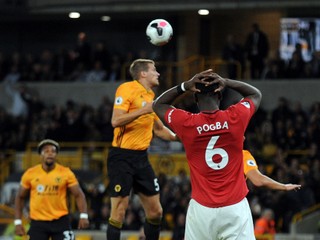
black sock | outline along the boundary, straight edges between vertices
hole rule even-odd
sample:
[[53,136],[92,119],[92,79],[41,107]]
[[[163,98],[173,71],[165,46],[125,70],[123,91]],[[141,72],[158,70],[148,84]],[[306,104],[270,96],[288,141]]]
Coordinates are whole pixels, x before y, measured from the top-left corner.
[[120,235],[121,231],[120,233],[121,228],[114,226],[110,223],[110,219],[109,222],[106,234],[107,236],[107,240],[120,240]]
[[152,224],[147,221],[149,220],[146,220],[144,224],[144,231],[146,239],[147,240],[158,240],[160,235],[160,230],[161,228],[160,224]]

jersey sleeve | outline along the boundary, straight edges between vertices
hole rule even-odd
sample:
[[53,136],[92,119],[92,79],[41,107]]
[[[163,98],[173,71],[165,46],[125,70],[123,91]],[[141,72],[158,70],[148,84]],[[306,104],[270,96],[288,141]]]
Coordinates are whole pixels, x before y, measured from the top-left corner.
[[236,121],[240,121],[245,130],[246,129],[248,125],[250,120],[255,112],[255,107],[253,103],[250,99],[246,98],[244,98],[239,102],[233,105],[232,105],[227,109],[230,113],[231,118],[232,118]]
[[20,184],[23,188],[27,189],[31,189],[31,177],[30,179],[31,175],[30,170],[28,170],[22,175],[21,179]]
[[255,169],[259,169],[258,168],[257,164],[254,158],[250,152],[246,150],[243,150],[243,161],[244,169],[244,173],[246,176],[248,172]]
[[186,111],[179,109],[171,108],[169,109],[168,109],[165,115],[165,120],[166,122],[173,131],[180,137],[181,137],[181,133],[180,128],[184,125],[182,124],[186,118],[188,114]]
[[248,109],[249,111],[250,119],[255,112],[256,108],[251,99],[247,98],[242,99],[239,103],[240,104],[244,107]]
[[67,187],[71,187],[75,185],[79,184],[77,179],[74,173],[68,168],[66,168],[67,174]]
[[126,84],[121,84],[116,91],[115,95],[114,108],[117,109],[121,109],[127,111],[129,110],[131,102],[131,97],[132,91],[130,91],[130,90]]

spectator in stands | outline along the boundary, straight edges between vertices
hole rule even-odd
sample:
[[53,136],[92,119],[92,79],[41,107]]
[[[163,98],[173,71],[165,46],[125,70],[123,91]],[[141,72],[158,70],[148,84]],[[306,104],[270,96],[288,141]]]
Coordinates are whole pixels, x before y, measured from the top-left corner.
[[228,77],[232,79],[241,79],[243,78],[243,74],[245,70],[245,66],[244,51],[243,47],[235,41],[235,36],[232,34],[228,34],[227,38],[226,39],[226,43],[222,51],[222,59],[226,61],[227,61]]
[[31,239],[40,239],[44,240],[55,239],[63,239],[67,238],[74,239],[74,234],[71,228],[68,215],[69,211],[67,207],[67,191],[69,190],[75,198],[80,215],[78,229],[83,229],[89,226],[86,201],[85,196],[73,172],[68,168],[61,165],[56,162],[56,158],[59,151],[59,145],[56,141],[49,139],[45,139],[38,144],[38,152],[41,158],[41,163],[27,170],[21,177],[21,184],[15,199],[15,218],[14,222],[15,228],[15,233],[20,236],[25,236],[26,232],[22,224],[22,215],[26,198],[30,199],[30,214],[29,216],[31,220],[30,227],[28,234]]
[[58,81],[67,81],[68,79],[67,77],[70,75],[74,67],[74,63],[72,60],[71,56],[65,48],[60,48],[62,49],[59,49],[54,59],[53,68],[55,72],[55,79]]
[[23,95],[26,90],[26,86],[24,85],[17,85],[13,82],[5,81],[4,84],[6,94],[11,98],[11,105],[8,111],[13,117],[26,117],[28,113],[28,108],[27,104],[23,98]]
[[93,65],[93,69],[90,70],[87,74],[85,82],[93,83],[105,81],[106,79],[107,73],[105,69],[103,69],[102,63],[99,61],[95,61]]
[[62,137],[62,141],[76,142],[77,141],[83,141],[87,130],[85,125],[83,122],[83,116],[81,111],[81,107],[71,100],[69,100],[67,104],[68,106],[66,110],[66,117],[62,123],[61,124],[62,131],[63,135]]
[[95,228],[99,230],[106,231],[108,226],[108,224],[107,223],[110,216],[110,205],[106,203],[104,203],[101,208],[100,219],[96,219],[98,220],[93,224],[95,224]]
[[266,80],[274,79],[278,79],[282,77],[279,76],[279,67],[277,63],[271,59],[267,59],[266,62],[266,63],[261,75],[261,79]]
[[276,75],[278,79],[281,79],[285,77],[285,73],[287,65],[286,61],[285,60],[281,58],[281,55],[279,50],[277,50],[271,53],[269,59],[273,62],[271,63],[277,65],[276,70]]
[[306,122],[301,115],[297,115],[294,120],[287,121],[287,136],[288,146],[290,150],[296,149],[303,150],[310,146],[309,138],[307,129],[305,127]]
[[274,235],[276,232],[275,227],[274,214],[272,210],[273,209],[265,209],[262,213],[260,218],[256,220],[255,225],[255,230],[254,228],[255,234],[256,236],[264,234],[269,234]]
[[271,117],[272,125],[274,129],[278,129],[276,128],[279,127],[279,124],[283,125],[283,130],[286,131],[286,125],[288,120],[292,120],[293,118],[292,110],[290,109],[288,101],[285,97],[279,97],[278,102],[276,108],[272,110]]
[[85,32],[79,32],[77,38],[77,42],[75,47],[72,53],[71,53],[73,61],[74,61],[75,65],[76,66],[78,66],[80,64],[82,65],[85,71],[89,70],[91,68],[92,54],[91,44],[89,43],[87,35]]
[[32,82],[38,82],[42,81],[42,77],[43,71],[42,65],[37,61],[36,61],[32,64],[30,73],[28,77],[28,80]]
[[101,64],[101,68],[107,72],[109,72],[111,63],[110,54],[107,48],[105,43],[101,41],[100,41],[96,43],[93,52],[93,62],[95,62],[99,61]]
[[51,82],[55,80],[55,74],[53,70],[54,56],[52,52],[50,50],[46,49],[42,51],[39,58],[39,63],[41,66],[41,72],[40,81],[47,82]]
[[267,35],[262,31],[261,31],[259,26],[256,22],[252,26],[252,31],[248,34],[246,39],[245,46],[246,56],[250,63],[250,75],[251,79],[260,79],[263,70],[265,65],[265,60],[267,57],[269,53],[269,41]]
[[88,71],[83,63],[78,63],[75,67],[71,73],[68,77],[69,82],[70,81],[79,82],[86,82],[87,79]]
[[21,78],[21,74],[18,70],[18,66],[16,65],[11,65],[10,71],[5,75],[3,81],[6,82],[13,84],[19,82]]
[[[84,192],[88,200],[88,203],[90,207],[89,211],[90,213],[90,220],[95,224],[94,229],[100,229],[100,225],[104,222],[102,222],[102,217],[106,222],[108,219],[104,217],[106,217],[106,213],[102,212],[104,211],[111,210],[109,208],[105,208],[108,206],[104,206],[104,202],[106,195],[107,191],[106,187],[102,184],[91,184],[86,188],[84,188]],[[109,214],[111,213],[108,211],[108,215]]]
[[303,59],[301,53],[300,55],[298,51],[294,51],[296,52],[293,52],[291,59],[289,59],[288,65],[286,69],[286,78],[292,79],[296,79],[300,78],[305,77],[305,62]]
[[31,80],[31,75],[33,70],[33,66],[37,60],[35,55],[30,53],[27,53],[24,58],[23,64],[21,72],[21,81],[26,82],[32,81]]
[[52,68],[52,65],[50,64],[43,64],[42,67],[42,72],[40,77],[40,81],[47,82],[52,82],[56,80],[55,78],[55,74]]
[[9,65],[11,66],[15,66],[17,67],[17,71],[20,72],[21,72],[23,64],[23,60],[21,52],[17,51],[14,51],[12,54],[10,59],[9,60]]
[[313,78],[319,78],[320,76],[320,51],[316,51],[312,53],[312,57],[310,61],[306,64],[309,66],[309,75],[306,77]]
[[172,240],[184,240],[185,224],[186,217],[185,213],[179,213],[177,217],[177,219],[175,223],[175,227],[173,229],[172,236]]
[[142,219],[140,218],[138,209],[134,209],[136,208],[134,207],[132,201],[130,201],[126,213],[125,219],[123,223],[123,230],[125,230],[138,231],[143,223]]
[[113,104],[109,98],[110,97],[104,96],[100,104],[97,109],[97,113],[95,121],[97,129],[99,129],[101,136],[101,141],[112,142],[113,136],[113,130],[114,130],[111,123],[111,120]]
[[119,54],[113,54],[111,60],[109,71],[107,77],[107,81],[112,82],[117,81],[122,79],[120,79],[121,73],[121,69],[122,63],[121,58]]

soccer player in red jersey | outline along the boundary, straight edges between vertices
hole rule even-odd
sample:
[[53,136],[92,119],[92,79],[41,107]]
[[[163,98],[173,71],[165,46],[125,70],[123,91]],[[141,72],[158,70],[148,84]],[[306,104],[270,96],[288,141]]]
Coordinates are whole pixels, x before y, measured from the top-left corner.
[[[183,144],[190,169],[192,192],[187,214],[185,236],[188,240],[211,239],[225,239],[232,240],[238,239],[255,240],[252,216],[246,197],[248,190],[243,172],[243,137],[249,121],[259,106],[262,96],[261,92],[256,88],[244,82],[223,78],[210,69],[197,74],[189,80],[166,91],[154,101],[153,108],[156,113],[177,135]],[[193,91],[200,113],[194,114],[184,110],[175,108],[171,105],[177,97],[186,91]],[[230,88],[243,96],[242,100],[224,110],[219,109],[221,97],[221,91],[225,88]]]

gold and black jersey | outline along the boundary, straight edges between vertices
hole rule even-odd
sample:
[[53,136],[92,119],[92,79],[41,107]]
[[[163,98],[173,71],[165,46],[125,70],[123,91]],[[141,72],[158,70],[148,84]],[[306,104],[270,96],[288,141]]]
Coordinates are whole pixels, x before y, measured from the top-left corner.
[[[152,113],[141,116],[128,124],[124,126],[118,127],[114,129],[114,138],[112,144],[113,147],[116,147],[134,150],[144,150],[148,148],[150,144],[152,137],[152,131],[155,120],[160,120],[154,112]],[[124,110],[129,113],[137,110],[145,106],[145,104],[153,101],[155,95],[152,90],[146,90],[138,81],[134,80],[134,81],[124,83],[119,86],[116,92],[115,96],[114,109],[120,109]]]
[[30,190],[30,218],[34,220],[49,221],[60,218],[60,217],[68,214],[67,201],[67,188],[79,184],[74,174],[70,169],[59,164],[56,164],[54,169],[49,172],[44,171],[41,164],[39,164],[29,169],[24,173],[22,177],[21,182],[22,187]]
[[254,158],[250,152],[246,150],[243,150],[243,161],[244,169],[244,173],[246,176],[248,172],[255,169],[258,169],[258,167]]

